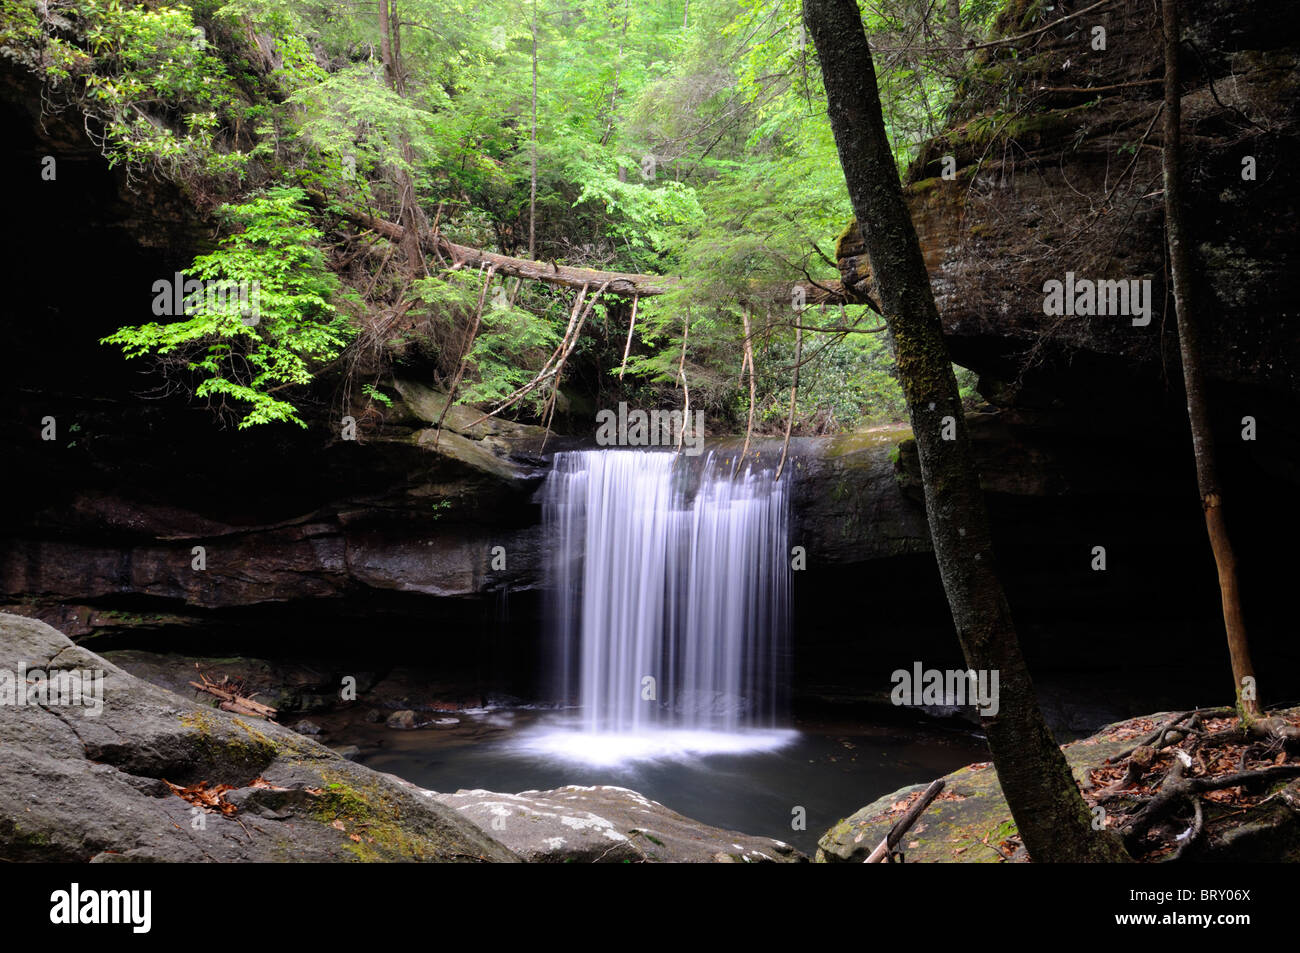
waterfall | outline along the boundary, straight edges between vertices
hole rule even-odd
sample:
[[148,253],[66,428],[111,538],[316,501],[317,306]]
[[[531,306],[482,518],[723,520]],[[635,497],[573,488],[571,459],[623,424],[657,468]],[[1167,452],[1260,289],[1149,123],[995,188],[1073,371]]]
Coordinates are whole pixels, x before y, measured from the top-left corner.
[[555,690],[561,700],[579,703],[584,733],[637,733],[653,729],[730,732],[775,726],[784,714],[788,680],[788,480],[776,482],[770,469],[744,469],[733,477],[730,464],[710,453],[700,465],[670,452],[615,450],[558,453],[543,490],[545,541],[550,550],[548,598],[555,659]]

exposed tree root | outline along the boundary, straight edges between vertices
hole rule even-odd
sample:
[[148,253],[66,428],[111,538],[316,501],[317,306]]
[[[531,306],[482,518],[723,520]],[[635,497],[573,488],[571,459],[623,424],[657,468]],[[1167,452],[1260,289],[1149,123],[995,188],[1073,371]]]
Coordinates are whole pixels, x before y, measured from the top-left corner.
[[790,406],[780,461],[774,478],[779,481],[781,477],[787,457],[789,443],[792,431],[796,411],[799,380],[800,359],[802,351],[802,328],[796,327],[796,345],[795,362],[791,392]]
[[[1285,763],[1289,752],[1300,750],[1300,728],[1277,714],[1242,723],[1230,707],[1183,711],[1160,725],[1137,744],[1109,758],[1094,772],[1112,783],[1087,791],[1087,798],[1094,804],[1106,804],[1119,820],[1111,826],[1120,833],[1129,852],[1137,857],[1183,860],[1203,851],[1213,839],[1213,823],[1221,817],[1210,813],[1203,794],[1215,802],[1262,803],[1261,796],[1277,782],[1300,777],[1300,763]],[[1123,762],[1125,771],[1119,778],[1109,766]],[[1169,823],[1190,815],[1185,827]],[[1232,725],[1211,724],[1230,717]]]
[[1204,809],[1200,798],[1192,797],[1191,801],[1194,813],[1192,825],[1186,833],[1187,835],[1175,852],[1171,859],[1176,860],[1183,859],[1186,854],[1194,848],[1204,831]]
[[753,432],[754,417],[756,402],[756,370],[755,366],[749,313],[747,308],[742,308],[741,311],[744,328],[744,356],[742,368],[742,375],[747,367],[749,378],[749,405],[744,445],[733,469],[737,469],[747,456]]
[[564,355],[581,313],[588,288],[584,286],[575,301],[568,324],[560,343],[534,378],[501,401],[494,409],[485,413],[469,425],[473,427],[502,412],[510,407],[559,373],[560,366],[555,363]]
[[1136,745],[1107,759],[1105,763],[1110,764],[1116,763],[1130,757],[1140,748],[1149,746],[1158,750],[1168,744],[1183,740],[1186,734],[1180,733],[1178,739],[1170,738],[1169,733],[1184,721],[1194,716],[1205,718],[1227,717],[1235,711],[1229,707],[1190,710],[1180,713],[1160,727],[1151,735]]
[[477,335],[486,301],[486,296],[496,271],[495,266],[489,266],[486,273],[472,325],[465,344],[457,370],[449,388],[446,401],[435,425],[434,447],[437,448],[441,436],[442,426],[446,416],[453,404]]
[[639,301],[639,295],[634,294],[633,299],[626,342],[619,373],[619,380],[623,380],[630,352],[630,348],[632,343]]
[[[551,392],[543,413],[545,424],[545,433],[543,439],[543,447],[549,437],[562,374],[565,364],[575,348],[581,335],[582,330],[588,318],[592,313],[597,302],[609,286],[607,281],[587,303],[586,307],[581,310],[581,315],[568,340],[551,376],[552,380]],[[581,306],[581,299],[577,304]]]

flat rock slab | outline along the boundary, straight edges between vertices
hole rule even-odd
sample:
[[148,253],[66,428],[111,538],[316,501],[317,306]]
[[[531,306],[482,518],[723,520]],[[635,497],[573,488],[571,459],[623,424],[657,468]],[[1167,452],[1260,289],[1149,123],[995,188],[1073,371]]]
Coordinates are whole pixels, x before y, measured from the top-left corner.
[[[102,673],[102,708],[33,695],[29,704],[0,704],[0,861],[469,861],[517,862],[519,858],[473,823],[404,780],[354,764],[318,743],[283,726],[206,707],[136,677],[76,644],[42,621],[0,613],[0,674],[28,673],[19,684],[26,688],[33,672],[87,670]],[[182,787],[230,785],[221,795],[234,812],[207,811],[173,792],[168,783]]]
[[774,839],[746,835],[709,826],[684,816],[632,790],[614,786],[567,786],[548,791],[527,791],[517,794],[501,794],[478,789],[431,796],[444,804],[455,808],[527,861],[540,863],[643,862],[685,862],[790,863],[805,862],[809,859],[790,845]]

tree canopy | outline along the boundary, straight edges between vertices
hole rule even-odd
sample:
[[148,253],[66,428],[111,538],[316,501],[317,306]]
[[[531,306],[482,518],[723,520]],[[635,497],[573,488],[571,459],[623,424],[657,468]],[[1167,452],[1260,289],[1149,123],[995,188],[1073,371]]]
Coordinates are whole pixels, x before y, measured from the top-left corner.
[[[825,95],[796,0],[699,0],[687,2],[524,0],[379,0],[345,3],[263,0],[134,3],[128,0],[8,0],[0,13],[0,46],[45,78],[48,108],[77,107],[107,159],[133,176],[162,175],[179,184],[199,208],[224,222],[224,237],[188,270],[193,278],[260,282],[265,318],[253,325],[200,305],[169,325],[142,318],[105,339],[129,356],[155,359],[167,374],[244,425],[301,421],[295,390],[327,375],[345,401],[382,398],[386,376],[407,364],[427,368],[444,388],[459,378],[458,400],[493,407],[531,380],[564,337],[578,290],[531,281],[469,267],[418,241],[398,242],[358,222],[386,221],[472,248],[549,264],[673,277],[668,293],[653,296],[601,295],[562,372],[576,393],[670,404],[685,381],[694,404],[722,429],[743,429],[752,412],[759,432],[784,430],[797,363],[803,364],[793,430],[809,434],[904,419],[904,408],[880,322],[863,304],[805,307],[800,290],[836,281],[833,241],[852,216],[825,111]],[[939,126],[961,67],[963,37],[979,36],[997,11],[995,0],[940,4],[893,0],[862,5],[864,17],[881,50],[877,63],[891,148],[902,162]],[[541,414],[548,390],[537,386],[508,412]]]

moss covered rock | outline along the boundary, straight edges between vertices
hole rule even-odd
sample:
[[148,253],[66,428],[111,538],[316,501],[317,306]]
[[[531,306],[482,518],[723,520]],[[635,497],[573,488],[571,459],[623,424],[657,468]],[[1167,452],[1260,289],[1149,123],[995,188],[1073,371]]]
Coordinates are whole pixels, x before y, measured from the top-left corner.
[[[102,710],[86,705],[33,704],[0,706],[0,859],[12,861],[517,861],[518,857],[466,819],[408,782],[359,766],[285,727],[202,706],[133,676],[39,621],[0,613],[0,670],[56,671],[85,670],[102,672]],[[218,790],[224,809],[208,809],[178,794],[177,788]]]
[[[908,832],[899,847],[908,863],[991,863],[1029,860],[1017,841],[1017,829],[998,782],[997,772],[991,762],[974,763],[945,776],[944,790]],[[1300,794],[1287,795],[1296,782],[1278,782],[1275,796],[1243,806],[1209,804],[1206,810],[1208,851],[1216,861],[1300,861]],[[863,862],[928,784],[923,782],[887,794],[838,822],[819,839],[816,863]],[[1062,746],[1076,779],[1085,791],[1091,786],[1091,772],[1113,756],[1129,749],[1172,715],[1167,711],[1114,723],[1088,737]]]

